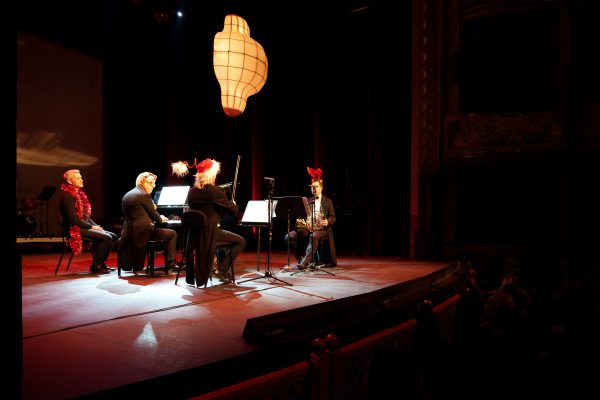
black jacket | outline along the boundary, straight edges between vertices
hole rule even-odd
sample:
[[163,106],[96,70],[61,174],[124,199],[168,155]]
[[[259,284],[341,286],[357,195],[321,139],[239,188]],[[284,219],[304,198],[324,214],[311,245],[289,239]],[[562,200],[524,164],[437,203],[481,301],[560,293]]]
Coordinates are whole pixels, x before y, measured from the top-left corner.
[[191,284],[191,276],[195,277],[196,286],[202,286],[207,282],[213,262],[216,249],[216,234],[221,218],[229,214],[237,215],[238,211],[238,206],[226,197],[226,193],[222,188],[212,185],[206,185],[202,189],[192,186],[188,193],[187,202],[190,210],[201,211],[206,215],[205,226],[200,237],[192,238],[197,254],[193,269],[190,262],[186,262],[186,281]]
[[137,186],[125,194],[122,200],[122,208],[124,219],[118,251],[117,258],[119,267],[125,270],[129,270],[138,271],[144,268],[148,242],[154,229],[157,229],[154,224],[161,224],[162,220],[160,215],[156,209],[151,197],[146,191]]

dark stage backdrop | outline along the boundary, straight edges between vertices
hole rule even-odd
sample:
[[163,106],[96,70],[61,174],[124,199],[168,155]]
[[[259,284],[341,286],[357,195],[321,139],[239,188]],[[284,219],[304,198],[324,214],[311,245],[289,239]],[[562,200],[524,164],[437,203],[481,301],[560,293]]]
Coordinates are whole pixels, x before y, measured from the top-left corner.
[[[33,91],[50,80],[26,77],[28,98],[48,102],[43,105],[27,105],[31,110],[49,110],[65,97],[72,101],[50,116],[54,119],[76,117],[81,123],[60,120],[19,127],[19,132],[56,131],[64,136],[77,134],[68,147],[98,159],[97,163],[82,167],[98,213],[108,217],[121,217],[121,196],[133,186],[138,172],[151,171],[158,174],[157,189],[165,185],[192,184],[192,175],[181,179],[171,175],[171,162],[212,157],[224,163],[218,183],[233,181],[237,154],[241,156],[237,202],[243,211],[248,200],[264,199],[269,194],[263,176],[275,177],[275,196],[307,196],[310,180],[306,166],[323,168],[326,194],[333,198],[337,213],[336,243],[340,253],[408,255],[409,239],[411,47],[411,2],[377,2],[377,6],[363,7],[361,2],[326,2],[311,0],[301,7],[286,1],[276,7],[264,2],[89,1],[89,8],[81,9],[75,1],[20,0],[19,5],[19,28],[85,54],[76,73],[65,67],[58,69],[72,81],[91,69],[84,65],[95,57],[99,58],[97,87],[86,82],[65,84],[88,90],[94,101],[59,91],[61,79],[50,78],[56,88],[39,97]],[[226,117],[221,107],[219,86],[212,66],[212,45],[215,33],[222,30],[226,13],[239,14],[249,22],[251,36],[264,47],[269,61],[269,75],[263,90],[249,99],[245,112],[237,118]],[[44,185],[56,185],[64,168],[52,166],[42,184],[26,190],[35,196]],[[273,245],[285,248],[284,231],[273,233]],[[25,107],[19,103],[19,119],[30,121]],[[35,175],[35,165],[24,172],[19,165],[19,177]],[[183,7],[184,17],[179,20],[172,11],[177,6]],[[156,11],[168,13],[168,20],[156,20]],[[98,112],[82,111],[86,106]]]
[[[112,180],[108,187],[109,207],[112,213],[120,212],[119,198],[132,186],[137,172],[148,170],[158,174],[158,188],[164,185],[193,184],[192,175],[179,179],[172,175],[170,165],[173,161],[215,158],[223,163],[217,184],[233,180],[236,156],[241,155],[237,201],[243,212],[247,201],[265,199],[268,194],[263,176],[275,178],[274,196],[308,196],[310,179],[305,167],[320,167],[324,170],[325,194],[333,198],[337,213],[336,244],[342,253],[383,253],[408,254],[410,129],[410,2],[400,2],[356,11],[349,5],[310,1],[301,7],[285,2],[274,8],[262,2],[244,3],[234,9],[228,7],[232,2],[183,2],[184,18],[178,19],[171,14],[167,22],[158,22],[144,8],[117,1],[107,13],[113,17],[106,25],[105,88],[107,150],[115,156],[107,166]],[[247,19],[252,37],[264,47],[269,63],[268,79],[262,90],[249,98],[244,114],[235,118],[226,117],[221,107],[219,86],[212,65],[214,34],[223,29],[224,15],[229,12],[235,12]],[[285,248],[284,235],[285,221],[277,221],[272,245]],[[390,51],[398,55],[399,62],[389,63]],[[377,27],[393,27],[387,33]]]
[[[105,187],[102,168],[104,156],[103,142],[102,65],[101,61],[91,56],[26,33],[19,33],[17,44],[17,66],[16,203],[26,196],[38,198],[46,186],[59,188],[63,172],[72,168],[80,169],[84,178],[85,189],[93,205],[93,215],[100,219],[105,216],[104,197]],[[47,202],[37,201],[37,221],[41,234],[59,235],[60,231],[58,223],[58,189]]]

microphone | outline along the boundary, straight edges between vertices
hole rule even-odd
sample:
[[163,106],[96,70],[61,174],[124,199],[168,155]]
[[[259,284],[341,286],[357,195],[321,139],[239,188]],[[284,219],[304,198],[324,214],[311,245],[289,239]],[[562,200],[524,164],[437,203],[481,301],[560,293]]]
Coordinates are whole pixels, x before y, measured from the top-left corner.
[[264,177],[263,179],[267,180],[268,181],[274,181],[275,179],[271,177]]

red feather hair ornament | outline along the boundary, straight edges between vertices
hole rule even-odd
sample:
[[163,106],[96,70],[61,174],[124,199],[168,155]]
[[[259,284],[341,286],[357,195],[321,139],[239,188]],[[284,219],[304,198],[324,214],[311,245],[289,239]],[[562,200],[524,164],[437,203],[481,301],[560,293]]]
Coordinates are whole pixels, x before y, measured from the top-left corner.
[[313,182],[318,181],[320,181],[322,178],[322,170],[319,168],[314,169],[310,167],[307,167],[308,174],[311,176]]

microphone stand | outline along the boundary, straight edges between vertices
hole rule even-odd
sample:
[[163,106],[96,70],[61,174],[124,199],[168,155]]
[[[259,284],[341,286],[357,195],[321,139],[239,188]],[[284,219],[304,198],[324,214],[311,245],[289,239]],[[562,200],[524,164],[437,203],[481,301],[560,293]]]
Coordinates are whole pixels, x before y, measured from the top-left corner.
[[311,262],[307,266],[308,269],[314,269],[315,265],[314,254],[315,256],[315,246],[313,245],[314,231],[316,224],[316,195],[314,186],[311,186],[311,191],[313,196],[311,208],[312,208],[311,219],[311,227],[309,239],[311,244]]
[[48,203],[50,202],[43,200],[38,200],[40,204],[40,210],[44,211],[43,212],[43,215],[45,215],[45,226],[43,222],[39,224],[43,226],[42,227],[38,229],[35,231],[39,231],[40,235],[44,237],[48,237],[49,236],[48,231],[49,233],[49,216]]
[[291,226],[291,221],[290,223],[291,218],[290,214],[290,210],[288,207],[287,212],[287,236],[288,234],[287,241],[287,265],[283,267],[286,268],[291,268],[290,261],[290,242],[291,238],[289,237]]
[[270,263],[271,257],[272,245],[272,231],[273,223],[272,225],[273,202],[274,182],[274,178],[264,178],[269,181],[269,185],[268,208],[268,219],[267,217],[268,225],[268,245],[267,260],[265,268],[265,273],[261,276],[253,278],[238,282],[238,284],[251,281],[258,279],[264,278],[271,279],[278,281],[284,284],[292,286],[292,284],[278,278],[273,274]]

